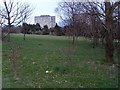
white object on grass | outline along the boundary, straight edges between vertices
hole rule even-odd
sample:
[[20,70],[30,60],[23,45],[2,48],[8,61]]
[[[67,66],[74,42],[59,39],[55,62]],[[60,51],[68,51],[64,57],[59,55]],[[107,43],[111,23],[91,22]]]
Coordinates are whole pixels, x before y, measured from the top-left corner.
[[46,71],[47,74],[49,71]]

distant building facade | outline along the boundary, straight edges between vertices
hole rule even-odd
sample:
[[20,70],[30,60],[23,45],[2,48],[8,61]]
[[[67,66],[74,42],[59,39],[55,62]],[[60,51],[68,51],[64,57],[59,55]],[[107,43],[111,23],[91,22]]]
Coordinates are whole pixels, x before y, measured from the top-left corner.
[[39,23],[42,28],[46,25],[49,27],[47,28],[51,28],[55,27],[56,23],[55,20],[55,16],[46,15],[42,15],[40,16],[35,16],[35,19],[34,17],[35,24],[38,23]]

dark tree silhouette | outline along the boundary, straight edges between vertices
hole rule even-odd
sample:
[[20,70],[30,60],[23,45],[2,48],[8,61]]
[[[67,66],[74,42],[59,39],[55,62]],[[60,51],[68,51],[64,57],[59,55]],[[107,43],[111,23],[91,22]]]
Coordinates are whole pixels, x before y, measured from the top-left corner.
[[43,30],[42,28],[43,34],[44,35],[48,35],[49,34],[49,30],[47,25],[44,25]]
[[62,31],[60,25],[59,27],[57,23],[56,23],[55,27],[55,31],[54,29],[56,35],[59,36],[63,35],[62,34]]

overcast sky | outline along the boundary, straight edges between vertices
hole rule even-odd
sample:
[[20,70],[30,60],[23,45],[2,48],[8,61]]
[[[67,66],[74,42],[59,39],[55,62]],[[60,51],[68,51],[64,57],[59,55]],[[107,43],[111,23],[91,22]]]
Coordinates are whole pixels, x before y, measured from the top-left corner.
[[47,15],[49,15],[56,16],[56,22],[59,22],[59,20],[57,16],[57,13],[56,14],[55,9],[58,5],[58,3],[62,0],[24,0],[22,1],[26,1],[30,3],[34,9],[33,12],[31,19],[30,23],[31,22],[34,23],[34,16]]
[[[56,6],[57,7],[59,2],[63,0],[19,0],[19,1],[31,3],[29,4],[31,5],[33,9],[33,13],[30,18],[28,22],[26,23],[34,23],[34,16],[47,15],[57,16],[56,17],[56,22],[59,22],[60,21],[58,17],[56,12],[55,11]],[[0,0],[0,5],[1,5],[4,0]],[[13,1],[18,1],[16,0],[15,0]]]

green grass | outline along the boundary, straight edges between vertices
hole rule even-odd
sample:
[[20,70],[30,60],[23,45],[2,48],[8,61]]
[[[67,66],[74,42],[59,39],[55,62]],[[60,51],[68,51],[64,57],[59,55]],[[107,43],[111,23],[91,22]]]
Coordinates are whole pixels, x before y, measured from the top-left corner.
[[[10,51],[7,42],[3,42],[3,61],[2,67],[3,71],[3,75],[2,79],[3,83],[3,88],[79,88],[77,87],[86,88],[117,88],[118,86],[118,80],[117,76],[118,76],[117,72],[117,67],[110,64],[104,64],[102,63],[104,58],[104,49],[100,47],[92,48],[92,42],[89,41],[82,37],[78,40],[77,44],[73,46],[72,43],[71,38],[66,37],[62,36],[50,36],[44,35],[46,36],[40,35],[26,35],[26,39],[24,42],[23,37],[23,35],[12,35],[12,40],[14,43],[14,47],[15,49],[17,45],[21,45],[21,49],[19,50],[20,54],[20,56],[17,60],[17,69],[19,76],[19,80],[15,80],[14,77],[14,73],[12,72],[11,65],[11,61],[5,56],[4,55]],[[50,71],[47,74],[46,71]]]

